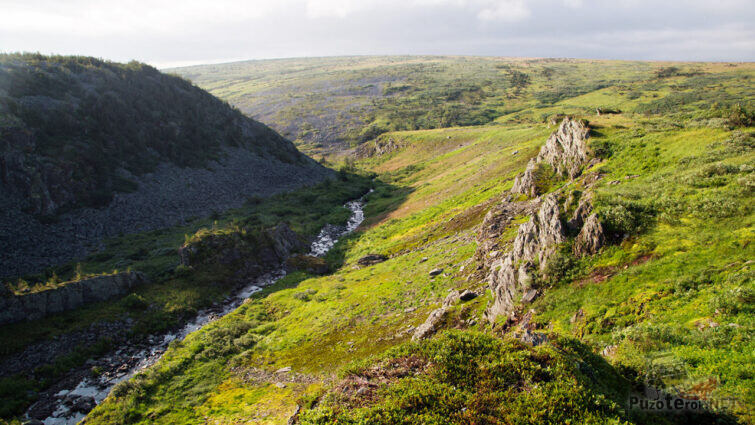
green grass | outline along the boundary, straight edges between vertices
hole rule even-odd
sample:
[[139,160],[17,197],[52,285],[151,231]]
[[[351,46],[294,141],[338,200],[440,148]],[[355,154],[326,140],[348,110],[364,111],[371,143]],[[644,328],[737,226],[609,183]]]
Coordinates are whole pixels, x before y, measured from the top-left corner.
[[[366,219],[360,230],[341,240],[326,258],[335,272],[321,277],[297,272],[255,296],[236,311],[174,344],[159,363],[123,385],[91,413],[89,423],[283,423],[300,403],[310,408],[302,419],[311,424],[333,420],[392,423],[452,420],[469,424],[460,407],[504,421],[521,412],[520,423],[623,423],[683,422],[689,418],[644,417],[622,405],[626,393],[655,370],[649,360],[659,355],[683,364],[688,373],[673,385],[687,388],[713,377],[720,383],[711,394],[712,400],[734,399],[734,406],[712,418],[724,422],[733,413],[741,423],[752,423],[755,381],[749,367],[753,362],[753,243],[753,128],[739,125],[726,116],[729,101],[752,105],[751,64],[682,64],[682,74],[657,79],[654,70],[669,64],[587,61],[517,61],[514,68],[531,76],[526,87],[497,87],[515,96],[498,109],[501,115],[487,125],[392,132],[377,136],[399,142],[397,151],[347,164],[375,178],[365,209]],[[589,119],[593,130],[589,144],[606,159],[591,170],[605,173],[596,187],[596,209],[611,233],[611,244],[595,256],[561,262],[560,279],[549,282],[534,305],[534,324],[549,331],[553,344],[533,349],[499,336],[480,318],[491,297],[473,259],[477,226],[553,130],[546,119],[563,112]],[[336,70],[321,66],[329,60],[256,62],[260,74],[251,74],[243,63],[228,79],[229,65],[217,65],[209,83],[242,98],[245,90],[278,88],[308,80],[313,86],[349,75],[381,75],[407,62],[429,63],[416,78],[438,79],[457,62],[470,70],[508,64],[494,59],[398,58],[329,59]],[[433,359],[438,368],[382,386],[375,398],[341,403],[338,386],[375,365],[410,354]],[[484,295],[453,307],[443,326],[462,329],[421,344],[402,345],[411,337],[406,328],[421,324],[451,289],[477,289]],[[720,105],[692,96],[669,110],[656,113],[643,107],[678,92],[708,90]],[[422,95],[423,86],[397,81],[412,87],[396,90],[391,101],[402,106],[400,96]],[[357,267],[357,259],[371,253],[387,255],[391,259],[369,267]],[[521,380],[530,391],[494,386],[509,378]],[[293,376],[281,389],[277,369],[292,366]],[[520,216],[503,233],[504,244],[515,236]],[[594,116],[595,107],[621,109],[621,114]],[[519,80],[510,68],[495,68],[503,75]],[[427,272],[439,266],[445,271],[433,279]],[[379,103],[376,114],[397,110]],[[287,67],[289,72],[274,76],[266,73]],[[593,376],[573,364],[588,364]],[[578,185],[568,185],[565,192],[584,189]],[[610,344],[606,357],[598,356]]]

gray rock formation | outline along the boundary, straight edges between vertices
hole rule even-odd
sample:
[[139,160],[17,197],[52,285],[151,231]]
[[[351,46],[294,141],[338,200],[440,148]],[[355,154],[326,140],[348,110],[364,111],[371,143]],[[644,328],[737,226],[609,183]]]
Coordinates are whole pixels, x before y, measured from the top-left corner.
[[404,143],[395,140],[391,137],[389,138],[379,138],[372,142],[363,143],[357,147],[354,154],[356,158],[361,159],[376,156],[381,156],[390,153],[403,147]]
[[535,264],[539,264],[540,269],[544,268],[548,259],[554,252],[556,245],[564,241],[565,237],[564,230],[559,218],[559,210],[556,194],[551,194],[544,199],[539,210],[531,217],[530,221],[521,225],[514,241],[513,249],[492,264],[488,280],[489,285],[494,297],[494,301],[485,312],[485,317],[492,323],[498,315],[509,315],[518,301],[530,290],[537,270]]
[[[493,208],[484,221],[478,237],[478,249],[476,257],[488,271],[487,280],[495,298],[484,314],[486,319],[492,323],[501,315],[511,317],[520,303],[525,304],[533,302],[541,292],[534,284],[559,245],[566,240],[566,232],[559,216],[560,209],[558,195],[554,192],[541,199],[537,199],[527,202],[512,202],[510,194],[499,206]],[[537,197],[536,169],[541,162],[547,164],[563,177],[573,179],[581,174],[583,168],[588,162],[586,140],[590,131],[582,122],[565,117],[557,130],[550,136],[536,158],[532,159],[523,174],[517,176],[511,192]],[[592,192],[587,192],[582,196],[576,209],[567,226],[575,231],[582,229],[575,243],[575,254],[580,255],[594,254],[606,242],[597,215],[592,214]],[[520,225],[511,250],[503,255],[499,253],[498,240],[502,231],[508,226],[514,215],[526,211],[532,211],[536,206],[536,212],[530,212],[530,220]],[[598,176],[589,181],[588,188],[597,180]]]
[[412,341],[416,341],[427,338],[432,335],[437,331],[440,324],[445,318],[448,312],[447,307],[442,307],[432,311],[424,323],[423,323],[416,328],[412,337]]
[[572,230],[577,230],[581,228],[590,214],[591,214],[593,209],[592,205],[593,197],[592,192],[587,192],[582,195],[579,201],[578,205],[569,221],[568,220],[567,226]]
[[583,226],[574,243],[573,250],[575,255],[579,257],[587,255],[592,255],[598,252],[604,245],[606,240],[603,228],[596,214],[593,214],[588,217]]
[[586,141],[589,136],[589,130],[581,121],[565,117],[556,132],[552,133],[535,159],[530,160],[524,173],[516,177],[511,192],[518,193],[534,197],[538,195],[536,170],[539,163],[544,163],[550,165],[558,175],[572,179],[578,176],[587,160],[587,148]]
[[39,319],[51,314],[64,312],[78,308],[85,304],[102,301],[130,292],[137,286],[148,282],[147,276],[139,272],[132,271],[100,276],[68,283],[57,288],[24,295],[13,295],[0,297],[0,324],[4,324]]

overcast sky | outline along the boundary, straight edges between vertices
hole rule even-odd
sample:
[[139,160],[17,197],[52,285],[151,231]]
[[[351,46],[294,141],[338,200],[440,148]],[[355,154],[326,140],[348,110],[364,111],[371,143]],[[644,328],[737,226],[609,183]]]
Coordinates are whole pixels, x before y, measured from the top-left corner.
[[0,52],[37,51],[44,53],[89,55],[119,61],[137,60],[161,67],[265,58],[344,55],[389,54],[432,54],[666,60],[706,60],[755,61],[755,0],[246,0],[0,0]]

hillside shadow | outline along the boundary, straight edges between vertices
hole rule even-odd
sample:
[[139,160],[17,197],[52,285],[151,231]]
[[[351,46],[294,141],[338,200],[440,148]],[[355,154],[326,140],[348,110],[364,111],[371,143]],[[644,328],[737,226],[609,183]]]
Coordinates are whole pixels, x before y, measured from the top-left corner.
[[[614,366],[604,357],[595,353],[584,343],[574,340],[568,340],[573,349],[578,352],[585,362],[578,363],[579,372],[592,382],[594,390],[607,398],[625,402],[623,406],[633,422],[640,424],[698,424],[702,425],[725,424],[733,425],[739,423],[734,415],[718,409],[714,411],[710,402],[698,400],[696,395],[688,394],[677,395],[672,386],[664,382],[648,382],[648,371],[622,365]],[[663,403],[663,409],[653,409],[653,403]]]

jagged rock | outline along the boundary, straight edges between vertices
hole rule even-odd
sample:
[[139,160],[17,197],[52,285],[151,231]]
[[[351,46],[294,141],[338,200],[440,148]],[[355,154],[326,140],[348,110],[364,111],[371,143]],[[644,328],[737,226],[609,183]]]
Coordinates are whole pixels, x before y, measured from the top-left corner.
[[596,214],[592,214],[588,218],[585,223],[575,241],[573,249],[574,249],[574,254],[579,257],[586,255],[591,255],[597,253],[602,248],[605,243],[605,237],[603,228]]
[[501,235],[514,217],[521,215],[528,211],[534,204],[530,202],[511,202],[511,196],[509,195],[499,204],[493,207],[486,215],[481,225],[476,238],[477,244],[477,249],[475,253],[475,258],[478,262],[482,263],[485,268],[489,268],[500,254],[500,248],[499,244]]
[[441,268],[435,268],[429,272],[429,276],[433,277],[439,275],[443,272],[443,269]]
[[438,326],[445,318],[447,314],[447,308],[442,307],[432,311],[424,323],[417,327],[412,337],[413,341],[421,340],[430,336],[436,332]]
[[385,261],[389,258],[387,256],[378,254],[369,254],[361,258],[356,262],[361,266],[371,266]]
[[545,163],[551,166],[558,175],[572,179],[578,176],[587,160],[587,148],[586,141],[589,136],[589,129],[580,121],[565,117],[557,130],[548,139],[536,157],[529,162],[524,173],[516,177],[511,192],[523,194],[534,197],[538,195],[536,172],[538,164]]
[[545,162],[551,165],[555,169],[558,174],[568,177],[572,179],[578,176],[581,172],[581,168],[587,160],[587,148],[586,141],[589,136],[589,129],[580,121],[565,117],[558,129],[546,142],[545,146],[541,150],[537,158],[538,162]]
[[575,231],[581,228],[593,210],[593,197],[592,192],[587,192],[582,195],[579,201],[578,205],[573,214],[571,218],[567,223],[567,225],[571,230]]
[[530,221],[520,225],[512,250],[501,259],[493,264],[488,279],[490,288],[494,295],[494,301],[485,313],[486,318],[492,323],[498,315],[507,315],[512,312],[518,295],[529,289],[528,287],[532,280],[535,259],[539,263],[541,271],[545,266],[548,259],[553,253],[557,244],[562,242],[565,237],[563,227],[560,221],[558,204],[556,194],[551,194],[544,199],[538,212],[532,216]]
[[118,295],[124,295],[136,287],[149,282],[148,278],[142,273],[135,271],[131,271],[108,275],[98,276],[73,282],[65,283],[56,288],[28,294],[0,297],[0,324],[4,324],[38,319],[51,314],[72,310],[80,307],[85,304],[103,301]]
[[474,292],[469,290],[466,290],[460,294],[459,299],[462,301],[469,301],[477,297],[479,295],[478,294]]
[[286,373],[291,371],[292,369],[292,367],[288,366],[286,367],[284,367],[277,370],[276,371],[275,373]]
[[536,173],[537,163],[538,163],[536,159],[530,159],[524,172],[520,175],[516,176],[511,191],[513,193],[518,193],[533,197],[538,196]]

